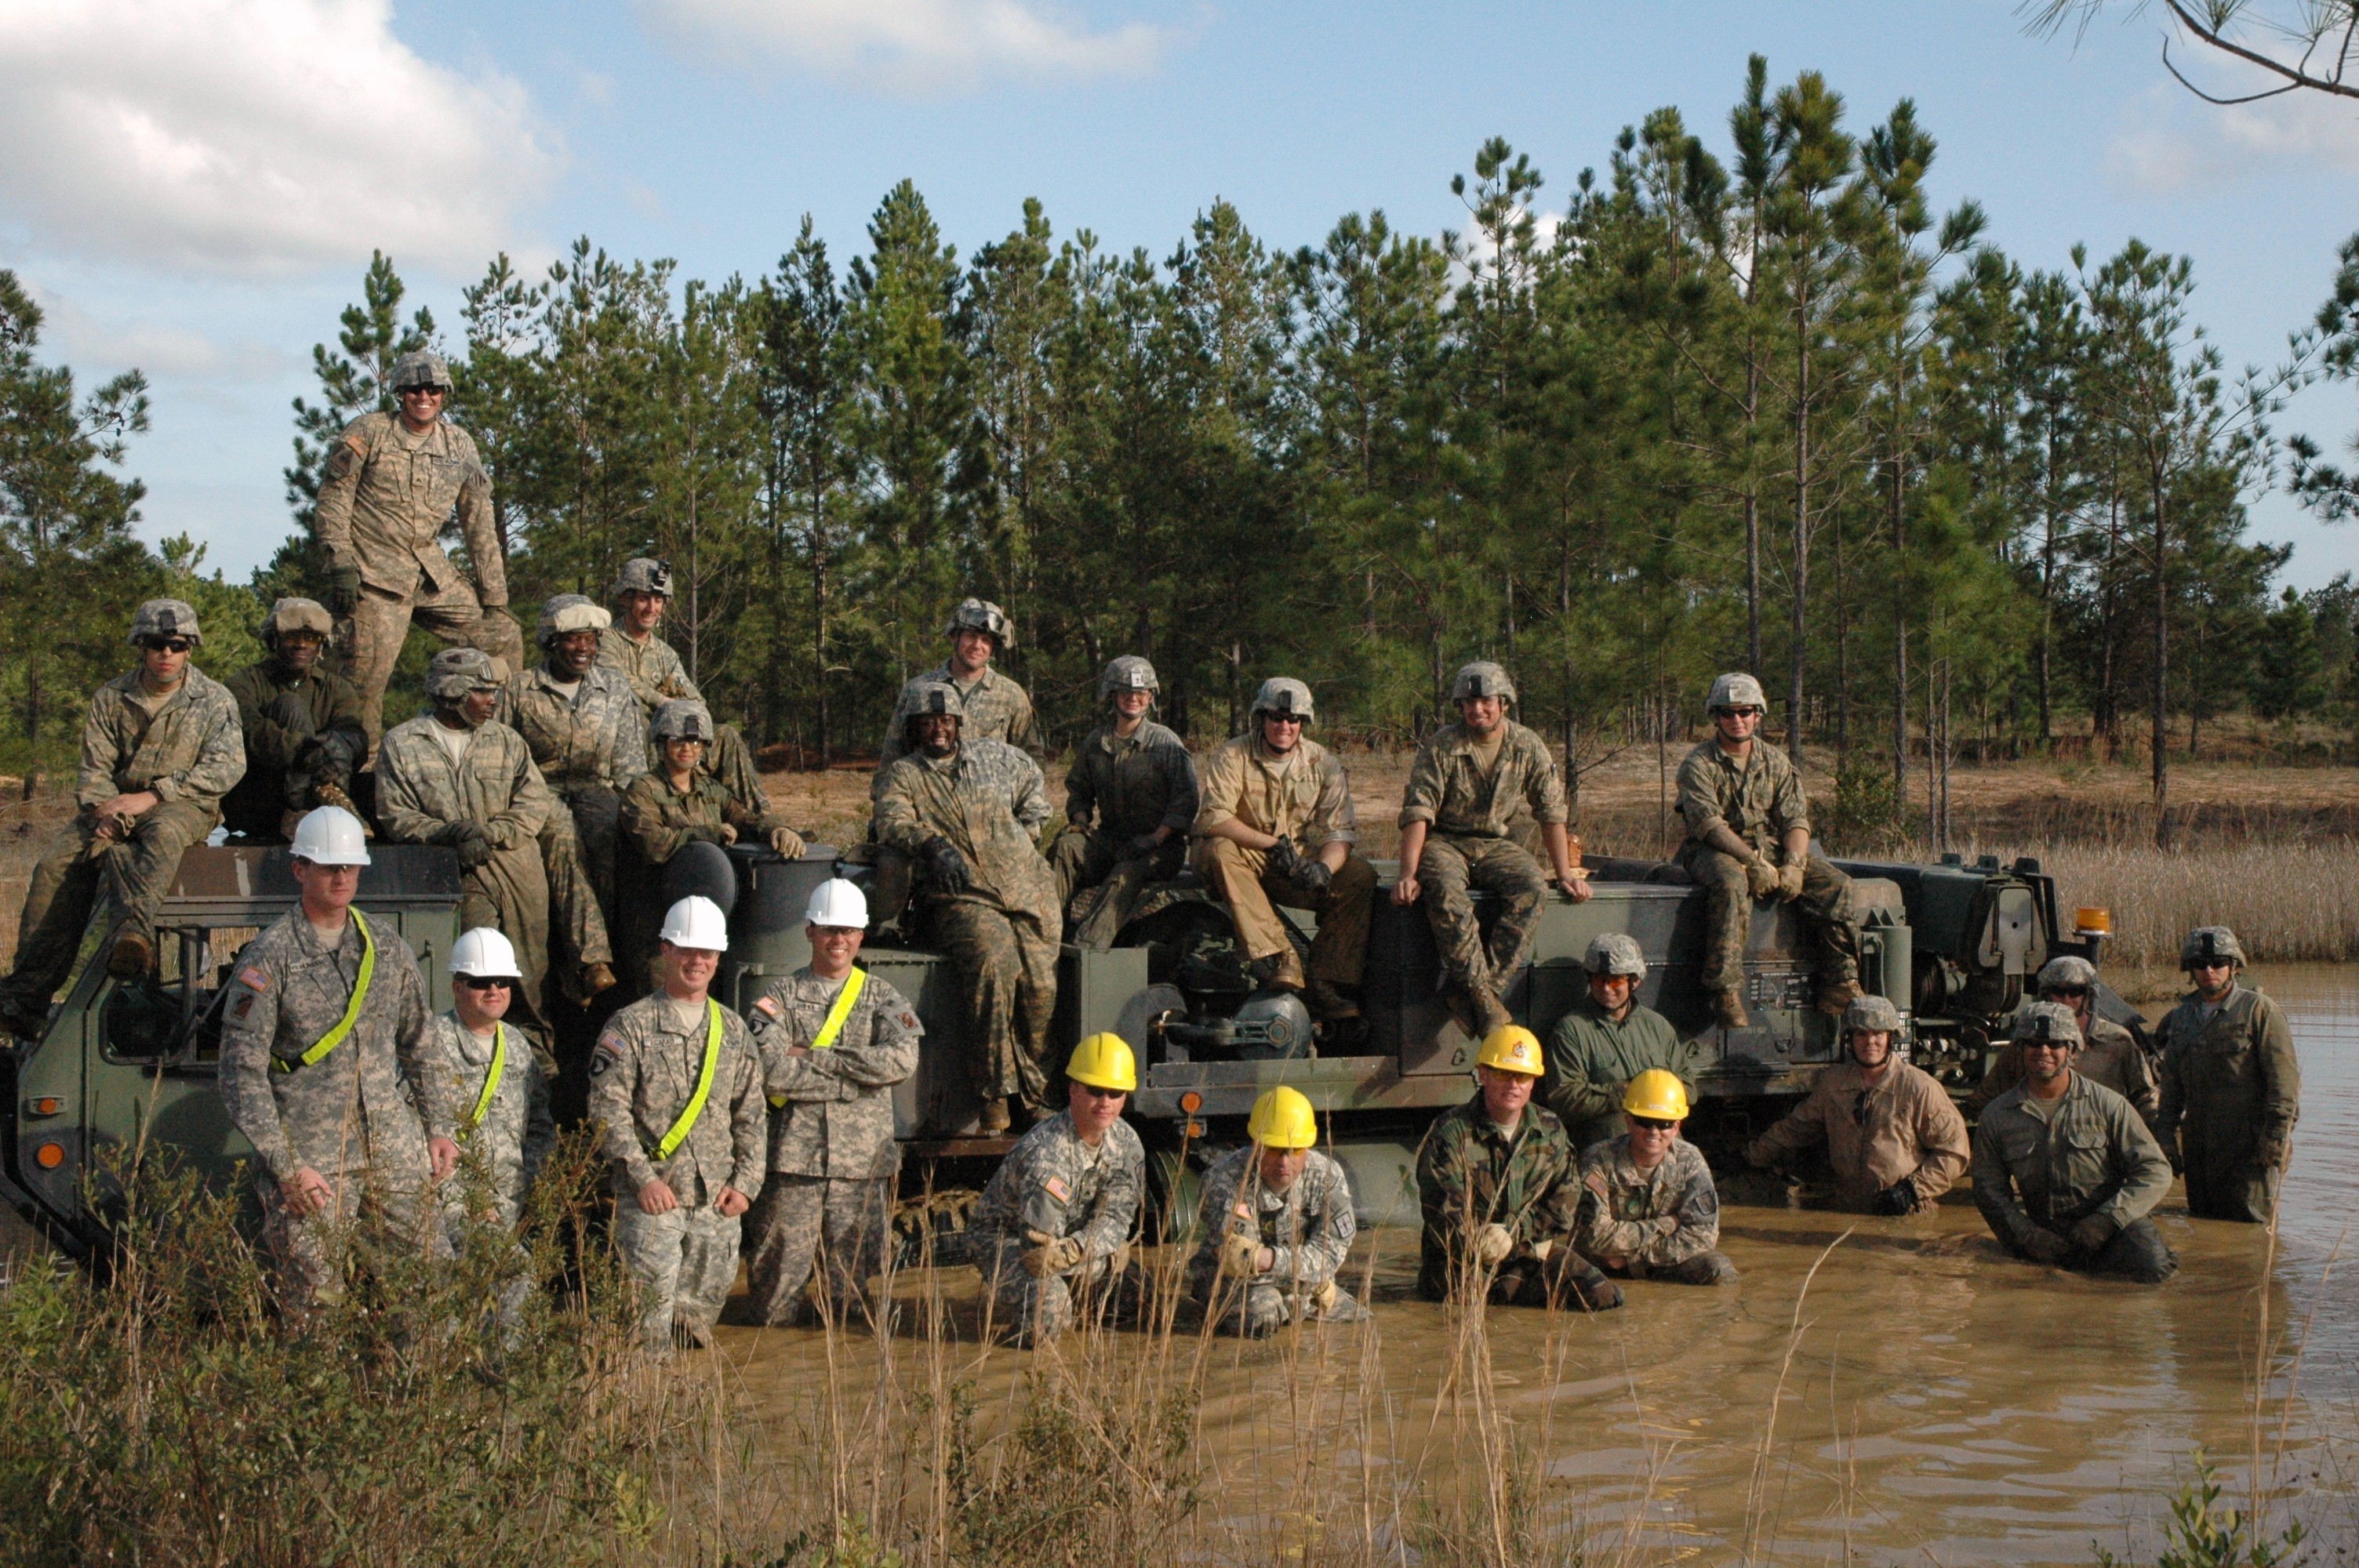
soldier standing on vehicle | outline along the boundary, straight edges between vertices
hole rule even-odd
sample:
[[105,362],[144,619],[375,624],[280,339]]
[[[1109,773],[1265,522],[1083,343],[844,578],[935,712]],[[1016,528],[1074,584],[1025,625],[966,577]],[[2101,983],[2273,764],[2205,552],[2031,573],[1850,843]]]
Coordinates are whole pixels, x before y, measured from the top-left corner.
[[1679,808],[1689,832],[1678,860],[1706,891],[1706,939],[1701,981],[1723,1027],[1749,1027],[1743,997],[1744,958],[1756,899],[1773,897],[1795,903],[1818,951],[1817,1007],[1838,1017],[1858,995],[1859,920],[1849,878],[1811,849],[1808,806],[1795,766],[1784,752],[1756,739],[1767,699],[1754,676],[1737,672],[1716,678],[1707,703],[1717,734],[1690,752],[1679,769]]
[[425,1207],[427,1186],[448,1178],[458,1160],[453,1115],[432,1056],[426,988],[411,950],[390,920],[371,920],[353,905],[361,869],[370,862],[360,821],[349,812],[327,806],[303,817],[289,849],[299,900],[242,951],[223,1009],[218,1082],[225,1111],[255,1150],[266,1245],[275,1262],[282,1310],[297,1318],[316,1300],[341,1294],[347,1233],[367,1202],[376,1206],[397,1235],[438,1256],[448,1252],[441,1225]]
[[445,845],[457,850],[463,876],[460,919],[463,926],[494,925],[513,943],[522,968],[521,1022],[545,1047],[553,1044],[551,999],[543,993],[549,968],[552,906],[580,966],[577,988],[582,1001],[614,984],[606,929],[579,861],[565,810],[542,780],[521,735],[491,717],[500,687],[492,658],[473,648],[452,648],[435,654],[426,682],[433,710],[401,724],[385,736],[378,768],[377,808],[387,842]]
[[2053,1266],[2158,1284],[2175,1273],[2179,1261],[2148,1216],[2169,1190],[2172,1172],[2160,1146],[2125,1099],[2072,1071],[2071,1060],[2082,1041],[2069,1009],[2038,1001],[2017,1013],[2011,1037],[2022,1049],[2026,1076],[1983,1113],[1973,1139],[1973,1181],[1976,1204],[1997,1239],[2011,1253]]
[[1779,1168],[1808,1149],[1823,1144],[1835,1174],[1835,1203],[1845,1209],[1902,1217],[1931,1206],[1966,1173],[1972,1156],[1964,1119],[1937,1079],[1908,1063],[1896,1048],[1903,1021],[1886,998],[1867,994],[1852,1004],[1843,1022],[1851,1059],[1822,1071],[1800,1106],[1750,1144],[1745,1156],[1751,1166]]
[[1422,1215],[1419,1292],[1436,1301],[1487,1296],[1491,1303],[1607,1310],[1622,1304],[1622,1292],[1582,1256],[1574,1238],[1580,1193],[1576,1154],[1557,1116],[1530,1101],[1544,1067],[1539,1042],[1528,1030],[1510,1023],[1487,1036],[1478,1054],[1476,1095],[1437,1119],[1429,1130],[1419,1159],[1418,1184]]
[[[1375,880],[1374,869],[1353,850],[1358,836],[1348,779],[1340,760],[1303,733],[1315,718],[1310,689],[1299,680],[1275,676],[1264,682],[1251,706],[1248,734],[1229,740],[1214,752],[1202,772],[1201,804],[1195,826],[1197,868],[1215,895],[1229,906],[1252,978],[1259,984],[1305,991],[1313,1014],[1324,1020],[1357,1020]],[[1275,904],[1316,911],[1318,926],[1306,968]]]
[[[1179,735],[1147,717],[1160,688],[1152,663],[1136,654],[1112,660],[1099,679],[1099,696],[1114,709],[1112,719],[1093,730],[1078,750],[1067,780],[1067,827],[1051,846],[1050,859],[1071,938],[1082,946],[1106,951],[1136,911],[1147,886],[1175,877],[1184,861],[1189,832],[1198,811],[1198,780],[1192,758]],[[1101,887],[1103,891],[1083,906],[1076,897]]]
[[100,687],[86,710],[76,792],[79,813],[49,843],[35,868],[22,909],[13,971],[0,983],[0,1024],[27,1039],[40,1035],[54,992],[66,980],[102,892],[106,916],[123,921],[108,957],[108,973],[126,979],[147,972],[155,958],[153,916],[189,846],[201,843],[221,820],[220,800],[241,778],[245,764],[236,702],[227,689],[189,664],[201,635],[193,608],[179,600],[153,600],[141,604],[129,640],[141,652],[139,667]]
[[1693,1043],[1682,1044],[1667,1020],[1634,1000],[1647,966],[1636,938],[1614,932],[1593,938],[1585,953],[1586,993],[1561,1019],[1551,1034],[1548,1054],[1549,1071],[1549,1103],[1564,1121],[1577,1152],[1625,1131],[1622,1105],[1629,1083],[1650,1067],[1673,1072],[1692,1097],[1696,1087],[1701,1048]]
[[2166,1152],[2175,1147],[2191,1216],[2263,1224],[2272,1220],[2299,1112],[2300,1074],[2286,1017],[2275,1002],[2259,990],[2235,983],[2245,957],[2232,929],[2209,925],[2188,933],[2180,958],[2194,987],[2160,1025],[2161,1076],[2157,1131]]
[[1369,1315],[1341,1285],[1341,1273],[1356,1229],[1352,1196],[1342,1165],[1317,1149],[1316,1118],[1310,1100],[1296,1089],[1279,1085],[1261,1094],[1246,1124],[1250,1143],[1216,1160],[1203,1175],[1199,1223],[1200,1244],[1188,1267],[1184,1288],[1192,1305],[1212,1315],[1217,1332],[1266,1337],[1289,1322],[1363,1322]]
[[[1392,897],[1404,907],[1423,899],[1441,959],[1444,983],[1454,989],[1462,1023],[1479,1036],[1513,1021],[1501,999],[1527,960],[1543,899],[1552,885],[1577,903],[1591,897],[1585,876],[1571,854],[1567,795],[1557,769],[1539,736],[1506,716],[1516,691],[1500,665],[1477,661],[1458,671],[1451,692],[1461,719],[1441,727],[1421,745],[1412,764],[1400,813],[1400,872]],[[1529,809],[1551,860],[1549,874],[1508,830],[1518,807]],[[1499,905],[1486,946],[1469,895],[1474,891],[1490,892]]]
[[703,1348],[736,1275],[740,1252],[740,1219],[762,1189],[767,1150],[760,1056],[742,1017],[708,995],[728,937],[723,915],[712,902],[694,895],[673,904],[663,925],[659,989],[615,1012],[600,1037],[591,1065],[590,1109],[614,1174],[615,1247],[641,1288],[641,1342],[658,1355],[680,1342]]
[[[503,609],[507,600],[504,545],[491,503],[489,481],[469,433],[442,416],[453,384],[442,357],[421,350],[400,356],[388,377],[399,411],[368,413],[348,425],[324,460],[315,507],[316,534],[328,557],[328,609],[350,623],[342,642],[345,673],[359,689],[363,720],[372,752],[382,736],[382,699],[413,620],[448,643],[469,643],[518,669],[523,665],[522,634]],[[455,508],[474,579],[472,583],[447,557],[437,540]]]
[[[598,664],[623,675],[641,704],[643,716],[650,720],[663,703],[674,700],[704,701],[676,651],[658,633],[673,585],[669,564],[647,557],[625,561],[610,590],[620,618],[600,632]],[[699,764],[706,773],[716,778],[743,810],[756,816],[768,813],[769,804],[754,755],[735,725],[720,725]]]
[[982,1270],[994,1331],[1020,1345],[1038,1346],[1061,1336],[1076,1319],[1080,1296],[1094,1288],[1106,1292],[1125,1270],[1146,1181],[1143,1144],[1121,1114],[1137,1082],[1134,1053],[1119,1035],[1103,1033],[1084,1038],[1068,1061],[1066,1108],[1032,1127],[1007,1154],[987,1184],[962,1244],[965,1255]]
[[463,1168],[442,1186],[443,1206],[453,1249],[463,1246],[465,1227],[473,1222],[512,1234],[520,1223],[532,1184],[555,1139],[548,1071],[527,1038],[504,1022],[522,975],[511,943],[495,928],[484,926],[465,931],[453,942],[448,962],[454,1006],[430,1023],[429,1046],[442,1101],[452,1113]]
[[266,656],[224,683],[239,708],[246,762],[245,773],[222,802],[225,827],[248,840],[269,843],[286,841],[299,817],[321,805],[333,805],[359,815],[349,792],[368,744],[357,687],[327,666],[323,657],[333,625],[325,607],[310,599],[282,598],[276,601],[260,632]]
[[[2066,1006],[2073,1013],[2084,1042],[2072,1061],[2073,1073],[2123,1095],[2152,1130],[2158,1119],[2158,1083],[2152,1063],[2134,1034],[2097,1011],[2095,996],[2096,973],[2093,964],[2077,956],[2060,956],[2045,964],[2035,979],[2038,999]],[[2021,1080],[2023,1069],[2021,1050],[2009,1041],[1964,1106],[1967,1114],[1976,1118],[2003,1093]]]
[[1626,1133],[1591,1147],[1582,1157],[1578,1241],[1584,1253],[1609,1273],[1688,1284],[1716,1285],[1734,1281],[1738,1271],[1717,1248],[1719,1205],[1712,1178],[1702,1153],[1679,1135],[1690,1107],[1685,1090],[1674,1074],[1652,1068],[1632,1080],[1624,1096]]
[[575,847],[609,932],[616,918],[616,863],[623,792],[647,771],[648,746],[643,712],[625,678],[598,663],[600,638],[612,621],[609,613],[584,596],[562,593],[546,601],[535,635],[545,662],[512,676],[498,695],[493,718],[523,736],[544,782],[568,808]]
[[973,1083],[983,1102],[981,1129],[987,1135],[1006,1131],[1013,1122],[1009,1097],[1017,1096],[1044,1115],[1049,1108],[1049,1032],[1054,1016],[1061,918],[1053,873],[1039,853],[1035,835],[1049,811],[1040,768],[1027,754],[1001,741],[963,739],[957,697],[949,686],[934,682],[907,698],[911,752],[892,764],[875,810],[876,836],[923,870],[923,911],[933,941],[952,961],[966,1010]]
[[848,1322],[860,1305],[865,1281],[884,1267],[888,1223],[899,1166],[892,1090],[916,1071],[923,1029],[911,1005],[893,986],[855,965],[868,922],[864,897],[853,883],[838,879],[814,889],[805,916],[811,962],[773,984],[754,1004],[748,1019],[763,1064],[770,1112],[768,1175],[746,1224],[748,1292],[757,1321],[775,1326],[809,1316],[802,1298],[816,1264],[823,1259],[829,1322]]

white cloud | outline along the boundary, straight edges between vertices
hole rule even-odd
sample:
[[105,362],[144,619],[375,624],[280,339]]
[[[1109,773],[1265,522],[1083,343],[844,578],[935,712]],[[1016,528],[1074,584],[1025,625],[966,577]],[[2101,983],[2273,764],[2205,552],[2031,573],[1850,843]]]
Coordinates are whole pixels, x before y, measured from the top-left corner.
[[2148,89],[2127,126],[2114,136],[2106,150],[2106,173],[2115,183],[2149,194],[2170,195],[2201,188],[2231,185],[2269,168],[2320,168],[2342,173],[2359,171],[2359,115],[2348,102],[2312,92],[2295,92],[2250,103],[2223,107],[2204,103],[2174,83],[2159,83]]
[[912,96],[972,87],[985,78],[1077,79],[1140,74],[1153,68],[1172,39],[1170,32],[1138,22],[1098,31],[1036,0],[641,0],[642,10],[661,26],[698,38],[734,60],[749,48],[847,81]]
[[470,78],[420,59],[393,35],[388,0],[0,0],[0,211],[48,249],[200,272],[267,276],[362,258],[380,247],[401,264],[472,270],[509,238],[509,213],[551,177],[556,160],[517,82],[496,75]]
[[302,368],[305,362],[290,351],[249,339],[220,339],[187,328],[136,321],[116,327],[100,319],[74,300],[30,279],[25,279],[44,315],[45,358],[72,364],[90,380],[126,368],[137,368],[151,375],[217,383],[267,382]]

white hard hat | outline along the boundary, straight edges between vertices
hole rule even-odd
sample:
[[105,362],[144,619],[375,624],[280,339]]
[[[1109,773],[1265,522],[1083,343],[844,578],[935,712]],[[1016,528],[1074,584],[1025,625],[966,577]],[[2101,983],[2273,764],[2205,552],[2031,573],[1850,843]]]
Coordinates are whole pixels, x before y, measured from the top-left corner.
[[291,856],[323,866],[365,866],[371,863],[362,822],[349,811],[332,805],[312,809],[299,821],[290,847]]
[[717,903],[700,895],[691,895],[674,903],[668,912],[659,935],[661,940],[679,947],[718,952],[726,951],[729,946],[726,920]]
[[448,967],[450,973],[482,979],[498,978],[521,979],[521,971],[509,939],[497,929],[481,925],[462,933],[451,946]]
[[867,903],[864,892],[851,881],[840,878],[828,880],[814,890],[806,912],[806,923],[812,925],[864,929],[868,924]]

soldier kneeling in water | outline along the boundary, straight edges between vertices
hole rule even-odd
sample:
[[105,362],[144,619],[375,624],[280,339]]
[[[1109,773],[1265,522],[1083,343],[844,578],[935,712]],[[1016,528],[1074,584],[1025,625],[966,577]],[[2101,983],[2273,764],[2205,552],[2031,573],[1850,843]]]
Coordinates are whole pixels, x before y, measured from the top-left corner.
[[1198,1249],[1189,1264],[1185,1284],[1191,1303],[1212,1314],[1218,1332],[1263,1338],[1288,1322],[1359,1322],[1369,1315],[1341,1285],[1340,1273],[1356,1231],[1353,1201],[1342,1165],[1315,1148],[1318,1126],[1310,1101],[1295,1088],[1278,1085],[1260,1095],[1248,1119],[1249,1144],[1215,1161],[1203,1176]]

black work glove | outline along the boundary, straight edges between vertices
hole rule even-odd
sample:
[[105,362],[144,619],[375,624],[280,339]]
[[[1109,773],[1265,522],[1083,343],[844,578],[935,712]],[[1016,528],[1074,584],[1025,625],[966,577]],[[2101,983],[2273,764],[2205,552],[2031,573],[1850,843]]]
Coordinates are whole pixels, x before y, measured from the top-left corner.
[[2034,1260],[2053,1266],[2060,1266],[2075,1256],[2072,1244],[2054,1232],[2041,1227],[2035,1227],[2023,1240],[2023,1250]]
[[310,706],[297,690],[280,693],[265,710],[264,717],[279,727],[307,736],[314,732],[315,726]]
[[1123,858],[1128,860],[1147,859],[1158,853],[1162,847],[1162,841],[1157,839],[1152,833],[1137,835],[1129,840],[1123,852]]
[[363,586],[363,572],[357,565],[332,567],[327,573],[326,606],[333,615],[349,617],[355,611],[361,597]]
[[937,891],[950,894],[962,893],[971,884],[971,873],[967,863],[956,846],[945,838],[936,837],[926,843],[920,851],[929,878]]
[[1301,860],[1292,838],[1281,836],[1266,852],[1268,868],[1289,880],[1296,880]]
[[485,863],[492,856],[494,848],[487,831],[482,824],[471,820],[450,824],[438,835],[436,841],[451,847],[457,851],[462,870],[473,870]]
[[1298,857],[1291,876],[1297,886],[1312,894],[1322,894],[1328,891],[1332,880],[1332,871],[1324,861],[1314,857]]
[[2083,1254],[2093,1255],[2103,1250],[2114,1238],[2117,1228],[2112,1220],[2100,1214],[2091,1214],[2076,1223],[2069,1232],[2069,1241]]
[[1904,1179],[1876,1194],[1870,1206],[1875,1214],[1891,1217],[1908,1216],[1916,1212],[1920,1206],[1920,1201],[1911,1181]]

